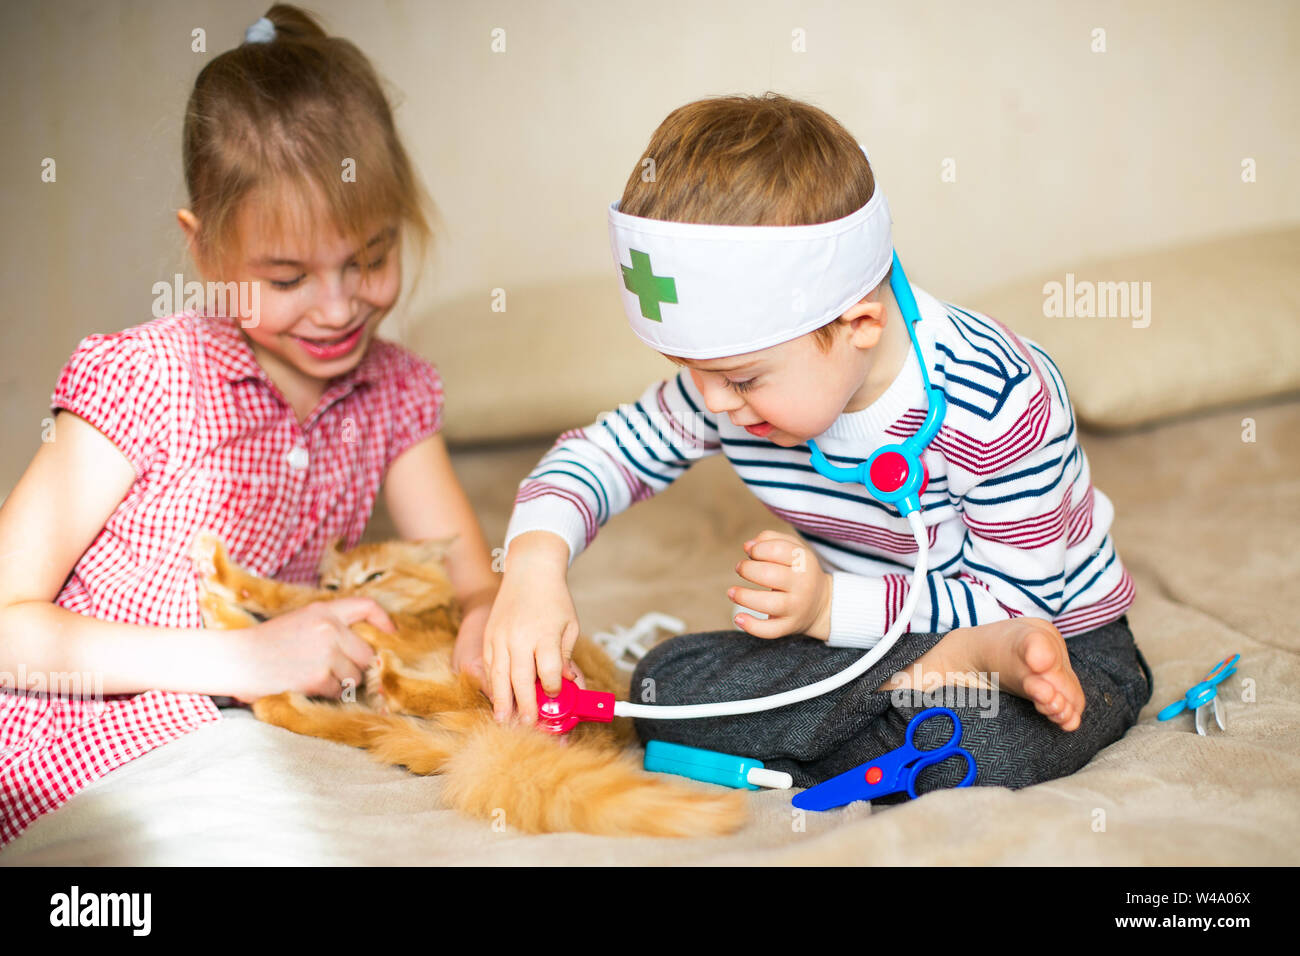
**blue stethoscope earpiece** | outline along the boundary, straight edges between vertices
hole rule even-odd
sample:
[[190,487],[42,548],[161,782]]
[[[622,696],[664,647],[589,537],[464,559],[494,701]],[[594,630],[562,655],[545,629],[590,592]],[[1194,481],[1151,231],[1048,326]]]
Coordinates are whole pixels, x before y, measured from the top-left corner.
[[891,287],[908,331],[919,363],[929,399],[928,413],[920,429],[902,442],[880,447],[868,459],[852,467],[830,464],[814,440],[808,440],[813,468],[821,475],[836,482],[861,483],[876,500],[895,505],[903,517],[921,509],[920,499],[929,477],[921,455],[938,432],[946,413],[946,398],[943,391],[930,383],[926,363],[918,343],[914,327],[920,317],[914,294],[895,251],[893,255]]

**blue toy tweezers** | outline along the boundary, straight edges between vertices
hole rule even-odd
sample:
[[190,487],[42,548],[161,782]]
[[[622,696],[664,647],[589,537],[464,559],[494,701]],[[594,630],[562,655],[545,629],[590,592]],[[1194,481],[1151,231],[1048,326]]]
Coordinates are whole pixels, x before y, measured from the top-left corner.
[[[909,721],[903,746],[796,795],[792,800],[793,806],[807,810],[823,811],[861,800],[870,800],[905,790],[910,798],[916,799],[915,782],[920,772],[955,755],[963,757],[968,763],[968,772],[957,787],[969,787],[977,777],[976,763],[970,752],[961,747],[962,725],[956,713],[949,708],[935,707],[921,711]],[[935,749],[923,750],[914,747],[914,736],[917,728],[927,720],[940,715],[948,716],[954,724],[954,733],[945,743]]]
[[1204,736],[1206,732],[1207,721],[1205,717],[1207,710],[1212,710],[1216,722],[1221,730],[1226,730],[1225,720],[1219,705],[1217,686],[1236,671],[1236,663],[1240,657],[1239,653],[1217,663],[1202,680],[1187,691],[1183,698],[1166,707],[1159,712],[1158,719],[1164,721],[1171,719],[1186,710],[1195,711],[1195,726],[1198,734]]

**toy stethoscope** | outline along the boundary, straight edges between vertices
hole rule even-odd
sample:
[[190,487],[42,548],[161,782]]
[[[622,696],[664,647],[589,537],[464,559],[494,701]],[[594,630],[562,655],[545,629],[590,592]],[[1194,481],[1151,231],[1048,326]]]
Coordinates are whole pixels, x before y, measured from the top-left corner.
[[919,549],[909,591],[902,610],[887,633],[862,658],[839,673],[799,688],[759,698],[689,705],[657,705],[615,701],[613,694],[582,690],[565,678],[558,697],[547,696],[537,680],[538,728],[564,735],[581,720],[607,722],[618,716],[658,720],[693,719],[759,712],[807,700],[835,689],[858,677],[884,656],[909,625],[928,569],[928,545],[925,527],[920,514],[920,499],[929,478],[921,454],[938,432],[946,411],[946,400],[942,390],[931,385],[925,360],[913,327],[921,319],[913,292],[895,251],[893,255],[891,285],[918,359],[928,396],[929,410],[920,430],[900,444],[886,445],[854,468],[829,463],[814,441],[809,439],[812,465],[819,474],[838,482],[861,482],[877,500],[894,505],[909,523]]

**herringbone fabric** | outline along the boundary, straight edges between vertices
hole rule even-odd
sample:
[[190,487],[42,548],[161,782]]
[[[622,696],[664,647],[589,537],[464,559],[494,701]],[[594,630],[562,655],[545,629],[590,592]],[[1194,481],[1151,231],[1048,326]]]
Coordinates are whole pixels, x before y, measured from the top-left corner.
[[[1068,733],[1037,712],[1030,701],[1003,691],[984,690],[982,699],[972,689],[948,687],[942,699],[904,699],[908,694],[874,690],[894,673],[908,666],[941,640],[941,634],[905,634],[876,665],[845,686],[805,702],[765,712],[709,719],[658,721],[635,719],[642,742],[655,739],[761,759],[769,769],[790,772],[797,786],[810,787],[903,745],[909,720],[927,706],[950,706],[963,723],[962,745],[974,755],[979,773],[974,785],[1020,788],[1073,773],[1134,725],[1151,695],[1151,673],[1135,644],[1126,615],[1100,628],[1068,638],[1065,645],[1087,700],[1080,727]],[[820,641],[798,635],[769,641],[737,631],[719,631],[675,637],[656,646],[638,664],[631,686],[631,700],[658,704],[701,703],[765,696],[808,684],[839,672],[861,656],[860,650],[830,648]],[[953,758],[925,771],[918,780],[917,793],[957,784],[967,770],[964,760]],[[914,743],[921,748],[939,747],[951,734],[951,722],[937,718],[920,725]],[[901,795],[881,799],[888,804],[906,798]]]

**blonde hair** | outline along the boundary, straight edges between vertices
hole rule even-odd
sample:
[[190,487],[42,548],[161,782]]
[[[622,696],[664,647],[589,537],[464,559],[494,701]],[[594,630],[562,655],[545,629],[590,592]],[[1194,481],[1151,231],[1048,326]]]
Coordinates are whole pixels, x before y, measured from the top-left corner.
[[[828,113],[809,104],[770,92],[757,96],[724,96],[697,100],[673,110],[653,133],[643,157],[653,160],[654,176],[649,182],[643,175],[644,158],[630,174],[618,208],[629,215],[670,221],[730,225],[808,225],[840,219],[865,205],[875,193],[874,177],[869,163],[854,137]],[[812,333],[821,350],[828,351],[839,330],[834,319]]]
[[[276,27],[270,42],[246,42],[217,56],[200,71],[187,105],[183,130],[183,162],[191,209],[200,221],[197,256],[223,268],[243,252],[247,237],[238,235],[238,217],[245,199],[257,194],[259,222],[273,235],[315,235],[323,215],[357,250],[364,248],[379,223],[402,223],[417,237],[421,264],[432,234],[425,210],[437,215],[395,130],[389,101],[371,64],[355,45],[345,39],[327,36],[312,15],[292,5],[276,4],[265,15]],[[307,211],[307,221],[289,221],[290,198]],[[355,181],[343,181],[344,160],[355,162]],[[368,256],[358,256],[363,279],[369,273]]]

